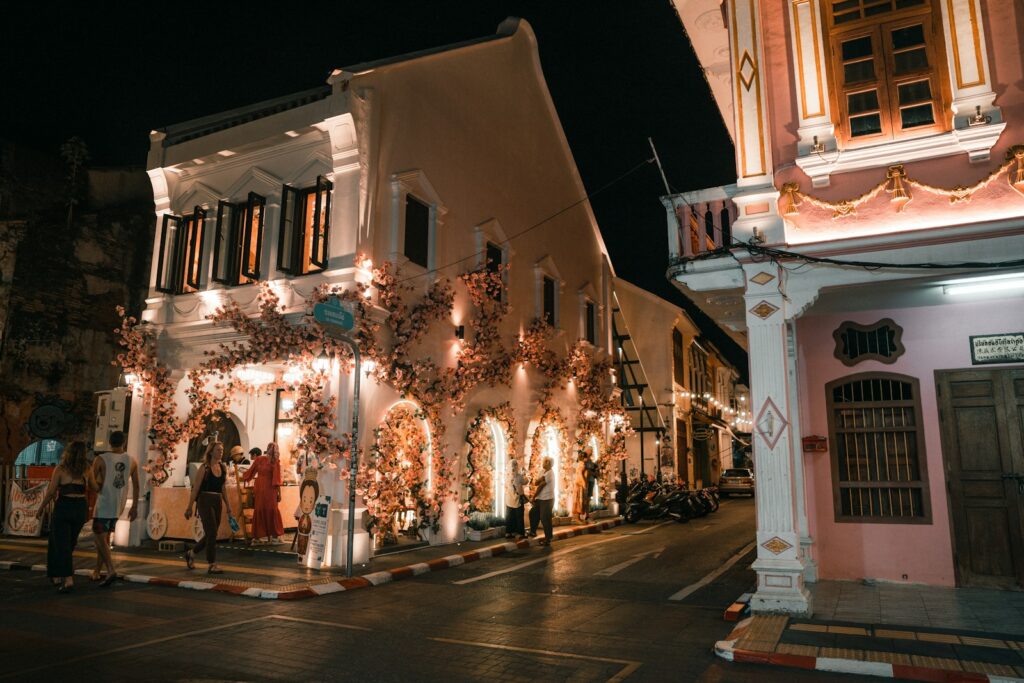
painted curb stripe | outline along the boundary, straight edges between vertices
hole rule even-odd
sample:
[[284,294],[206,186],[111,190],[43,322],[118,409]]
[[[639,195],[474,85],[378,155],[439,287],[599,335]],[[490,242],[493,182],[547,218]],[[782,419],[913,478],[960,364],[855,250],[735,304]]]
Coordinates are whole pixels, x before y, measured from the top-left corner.
[[[209,582],[134,574],[123,575],[125,581],[164,587],[198,590],[207,590],[266,600],[291,600],[302,599],[386,584],[404,578],[419,576],[434,571],[453,567],[521,549],[539,545],[540,540],[536,538],[526,538],[476,550],[392,569],[310,586],[290,591],[283,591],[226,584],[214,584]],[[553,534],[552,540],[561,540],[587,534],[593,534],[621,525],[624,520],[616,519]],[[0,561],[0,569],[17,570],[46,571],[46,565],[30,565],[15,561]],[[82,576],[90,575],[91,571],[87,569],[77,569],[74,574]],[[973,677],[960,680],[974,681]]]

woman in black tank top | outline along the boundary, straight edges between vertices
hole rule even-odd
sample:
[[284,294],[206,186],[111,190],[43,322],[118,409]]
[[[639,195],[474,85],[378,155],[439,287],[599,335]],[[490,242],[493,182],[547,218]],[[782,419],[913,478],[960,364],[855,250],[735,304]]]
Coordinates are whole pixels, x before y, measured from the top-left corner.
[[197,472],[198,483],[193,483],[192,495],[185,513],[186,520],[192,518],[194,506],[202,523],[204,536],[194,547],[186,551],[185,558],[188,569],[194,568],[194,555],[205,549],[206,559],[208,563],[208,574],[224,573],[215,563],[217,536],[224,508],[231,516],[231,508],[226,496],[224,485],[226,477],[226,469],[222,463],[224,447],[222,442],[214,442],[207,447],[202,464]]
[[36,518],[41,518],[52,499],[56,497],[51,520],[47,557],[47,574],[55,584],[60,584],[59,592],[67,593],[73,590],[74,580],[73,554],[79,534],[86,520],[88,512],[85,494],[87,462],[86,457],[87,445],[79,440],[70,444],[63,453],[60,464],[56,467],[46,492],[36,514]]

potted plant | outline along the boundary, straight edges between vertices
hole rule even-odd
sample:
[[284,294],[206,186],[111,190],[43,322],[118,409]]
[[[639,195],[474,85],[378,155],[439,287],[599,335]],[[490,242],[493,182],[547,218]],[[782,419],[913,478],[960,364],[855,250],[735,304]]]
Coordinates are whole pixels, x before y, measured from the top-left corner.
[[504,536],[505,520],[492,514],[488,513],[475,512],[470,517],[467,523],[467,539],[471,541],[480,541]]

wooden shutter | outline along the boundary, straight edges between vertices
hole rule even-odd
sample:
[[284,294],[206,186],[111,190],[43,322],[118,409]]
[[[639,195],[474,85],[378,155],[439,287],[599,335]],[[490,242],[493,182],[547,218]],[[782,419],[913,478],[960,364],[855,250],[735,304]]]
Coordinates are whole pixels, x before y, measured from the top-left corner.
[[265,207],[265,198],[250,191],[244,215],[244,225],[242,233],[241,275],[251,281],[260,280],[260,264],[262,252],[262,242]]
[[278,270],[290,274],[299,274],[298,259],[299,230],[302,223],[300,212],[302,207],[299,191],[285,184],[282,189],[281,213],[279,235],[278,260]]
[[235,246],[236,218],[238,211],[238,206],[221,200],[218,206],[213,255],[213,281],[223,284],[237,284],[238,279],[236,250]]
[[196,290],[201,287],[202,253],[204,243],[206,211],[197,205],[188,223],[188,243],[185,251],[184,264],[184,282],[190,288]]
[[315,189],[316,197],[314,213],[314,219],[312,225],[312,244],[309,260],[312,265],[321,270],[327,268],[328,258],[328,238],[330,230],[331,200],[332,183],[321,176],[318,175]]
[[182,217],[169,214],[164,214],[161,230],[160,247],[158,255],[158,261],[156,285],[156,290],[166,293],[175,293],[177,288],[175,280],[179,235],[182,231],[183,221]]

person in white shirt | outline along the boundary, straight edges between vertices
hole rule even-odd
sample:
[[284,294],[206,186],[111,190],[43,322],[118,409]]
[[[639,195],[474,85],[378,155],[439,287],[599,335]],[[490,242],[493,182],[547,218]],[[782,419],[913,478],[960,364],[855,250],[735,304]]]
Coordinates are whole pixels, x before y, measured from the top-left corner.
[[552,526],[552,521],[555,490],[555,474],[553,470],[553,459],[546,456],[542,462],[543,474],[537,483],[532,504],[539,514],[535,515],[531,512],[531,536],[536,536],[538,519],[544,530],[544,540],[540,541],[540,545],[549,545],[553,535]]
[[506,538],[520,538],[525,535],[524,510],[524,489],[525,479],[520,469],[518,460],[512,458],[510,462],[510,473],[506,485]]
[[106,587],[121,577],[116,573],[110,548],[110,534],[114,532],[118,520],[127,501],[129,480],[133,491],[132,505],[128,513],[128,519],[133,522],[136,518],[139,495],[139,479],[136,461],[125,452],[126,437],[121,431],[114,431],[107,437],[112,451],[97,454],[93,462],[92,473],[95,488],[98,492],[93,519],[93,526],[96,548],[100,562],[108,567],[108,575],[99,586]]

